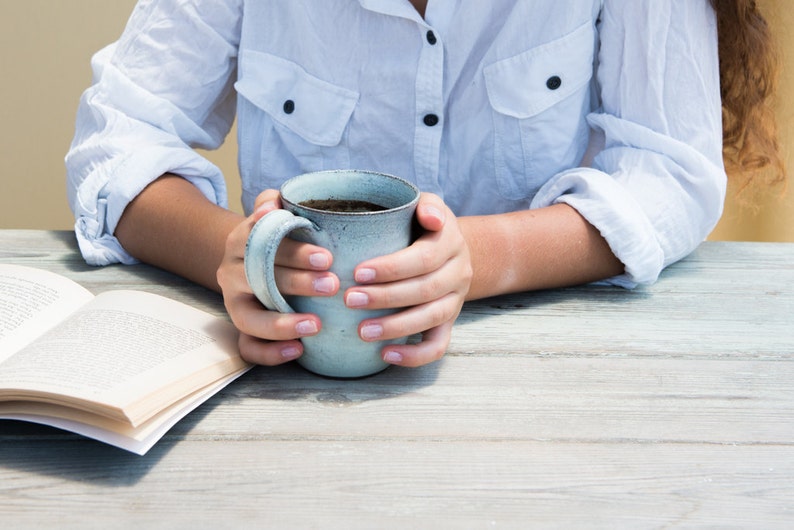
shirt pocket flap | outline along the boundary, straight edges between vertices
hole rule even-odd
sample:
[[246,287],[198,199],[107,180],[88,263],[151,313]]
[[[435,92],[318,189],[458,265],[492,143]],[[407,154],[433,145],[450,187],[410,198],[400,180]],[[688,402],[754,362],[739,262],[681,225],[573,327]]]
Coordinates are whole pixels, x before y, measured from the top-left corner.
[[483,71],[489,100],[494,110],[502,114],[521,119],[529,118],[546,110],[584,86],[592,78],[595,43],[595,37],[593,25],[588,22],[565,36],[522,53],[486,66]]
[[291,130],[308,141],[320,146],[334,146],[339,144],[359,97],[357,92],[329,83],[311,75],[298,65],[288,60],[266,53],[253,50],[242,50],[240,58],[240,78],[235,84],[236,90],[245,98],[268,114],[276,122]]

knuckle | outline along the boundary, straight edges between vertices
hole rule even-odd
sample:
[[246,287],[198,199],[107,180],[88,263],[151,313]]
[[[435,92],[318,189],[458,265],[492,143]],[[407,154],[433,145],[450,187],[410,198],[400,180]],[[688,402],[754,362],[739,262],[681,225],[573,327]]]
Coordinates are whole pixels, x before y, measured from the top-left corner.
[[429,313],[429,322],[431,323],[431,327],[435,327],[449,320],[448,312],[445,306],[440,304],[434,304]]
[[419,260],[422,266],[426,270],[431,270],[436,268],[437,251],[430,247],[429,247],[422,250],[419,254]]
[[461,276],[465,282],[467,286],[471,283],[474,275],[474,271],[472,266],[469,260],[467,260],[465,266],[464,264],[463,270]]
[[381,307],[386,308],[393,307],[394,297],[387,288],[382,290],[372,290],[368,292],[370,299],[370,305],[374,307]]
[[410,323],[403,319],[398,319],[395,321],[390,323],[389,330],[390,331],[389,335],[395,338],[408,336],[414,333],[415,330],[412,329]]
[[294,273],[286,268],[277,266],[275,270],[276,283],[279,291],[283,294],[300,294],[302,285],[300,275]]
[[295,334],[294,325],[291,324],[291,319],[287,318],[283,315],[265,309],[261,306],[254,308],[241,310],[229,311],[230,316],[237,329],[243,333],[250,335],[253,339],[274,340],[282,340],[294,338]]
[[445,355],[446,351],[446,346],[437,346],[439,347],[432,348],[429,353],[429,357],[431,361],[437,361],[441,359]]
[[251,335],[259,335],[256,333],[257,329],[254,318],[250,311],[229,311],[232,320],[236,327],[242,332]]
[[440,339],[431,341],[425,344],[426,348],[424,353],[429,362],[440,360],[444,356],[449,345],[449,334]]
[[382,275],[388,278],[395,278],[399,276],[400,270],[397,264],[389,262],[379,266],[380,267],[379,276]]
[[241,334],[238,340],[238,346],[241,357],[247,362],[255,364],[266,364],[266,357],[264,345],[258,340],[245,334]]
[[281,340],[292,339],[296,337],[295,324],[289,315],[283,315],[278,313],[270,312],[270,316],[268,328],[268,335],[275,340]]
[[429,325],[424,329],[431,329],[446,323],[450,321],[454,315],[456,308],[453,302],[456,299],[452,296],[448,295],[427,306],[426,312],[427,316],[426,321]]
[[432,278],[424,282],[420,285],[418,290],[422,300],[432,300],[438,297],[439,293],[441,292],[442,286],[438,280],[439,279]]
[[226,272],[225,268],[221,266],[216,271],[216,281],[222,289],[227,285],[227,281],[228,275]]
[[238,344],[241,356],[245,361],[249,363],[267,366],[273,366],[284,363],[284,359],[279,353],[278,343],[263,341],[263,340],[241,335]]

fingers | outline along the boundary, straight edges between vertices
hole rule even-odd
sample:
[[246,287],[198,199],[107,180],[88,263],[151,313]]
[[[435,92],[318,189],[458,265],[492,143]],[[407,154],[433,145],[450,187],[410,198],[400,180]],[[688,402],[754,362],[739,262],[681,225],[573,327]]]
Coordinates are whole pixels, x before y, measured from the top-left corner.
[[372,341],[391,340],[412,335],[441,325],[449,321],[454,321],[460,312],[461,306],[459,299],[453,292],[441,298],[388,316],[372,319],[365,319],[359,325],[358,331],[361,338],[366,341]]
[[458,257],[464,258],[468,261],[468,248],[454,216],[440,198],[433,194],[423,193],[417,208],[416,218],[425,231],[414,243],[407,248],[389,255],[368,260],[358,265],[354,272],[354,280],[360,284],[383,284],[424,275],[439,269],[452,259]]
[[353,309],[370,309],[401,308],[415,306],[431,300],[439,299],[455,290],[444,281],[444,274],[449,273],[445,271],[424,276],[411,278],[407,280],[390,284],[380,284],[369,286],[355,286],[346,290],[344,299],[346,306]]
[[396,365],[407,367],[419,367],[440,360],[444,355],[449,345],[453,324],[451,320],[424,333],[422,342],[417,344],[395,345],[386,346],[382,351],[382,357],[385,362]]
[[357,266],[353,276],[358,284],[345,291],[346,307],[372,309],[395,308],[409,308],[385,317],[364,320],[359,327],[359,336],[365,341],[388,341],[418,333],[423,333],[423,340],[419,344],[386,346],[381,353],[386,362],[406,366],[417,366],[438,360],[444,353],[449,343],[453,323],[459,314],[471,283],[473,273],[468,246],[454,215],[437,195],[425,193],[420,197],[416,217],[425,232],[409,247],[395,253],[365,261]]
[[[407,249],[362,263],[355,269],[355,280],[360,283],[345,293],[347,307],[386,308],[410,308],[388,316],[364,320],[359,327],[359,336],[366,341],[388,341],[422,332],[423,340],[417,344],[385,346],[381,352],[386,362],[413,367],[433,362],[443,356],[448,346],[453,324],[459,313],[471,280],[471,267],[467,247],[454,216],[438,196],[423,193],[417,206],[416,220],[425,230],[424,234]],[[248,235],[256,220],[282,205],[276,190],[267,190],[257,198],[254,213],[228,238],[226,256],[218,274],[228,312],[240,332],[239,347],[245,361],[266,365],[277,365],[297,358],[304,353],[300,338],[317,334],[321,328],[319,317],[309,314],[283,314],[264,310],[252,293],[245,277],[243,258]],[[339,291],[339,279],[328,271],[333,259],[329,251],[320,247],[285,239],[276,253],[276,283],[283,294],[305,296],[332,295]]]
[[[443,257],[439,259],[435,257],[426,262],[428,269],[418,264],[416,260],[403,260],[395,255],[395,262],[385,268],[381,268],[372,274],[377,278],[393,273],[395,278],[387,283],[365,284],[354,285],[345,291],[345,303],[349,308],[362,309],[403,308],[417,305],[441,298],[449,293],[458,293],[463,299],[468,291],[472,272],[469,260],[466,256]],[[382,274],[385,269],[390,272]]]
[[235,325],[240,332],[254,337],[277,341],[289,340],[317,334],[321,328],[321,323],[317,315],[296,313],[281,313],[263,310],[258,301],[251,295],[242,294],[233,299],[226,300],[227,310]]
[[240,334],[238,345],[241,356],[245,361],[254,364],[269,366],[274,366],[294,360],[301,356],[303,352],[303,348],[300,341],[279,342],[273,342],[255,338],[244,334]]
[[318,271],[324,271],[330,268],[333,261],[333,256],[327,249],[307,243],[298,242],[286,237],[280,244],[276,254],[275,261],[276,266],[299,269]]
[[[217,278],[222,290],[227,311],[233,322],[240,332],[239,345],[241,356],[248,362],[267,365],[275,365],[295,359],[304,353],[300,338],[317,334],[321,329],[321,322],[315,314],[283,314],[266,310],[254,296],[246,279],[244,262],[245,246],[252,227],[259,218],[280,206],[277,191],[269,190],[262,193],[256,200],[256,212],[237,226],[227,238],[224,258],[217,272]],[[335,294],[339,288],[339,279],[327,270],[332,262],[332,255],[326,249],[285,239],[276,256],[276,282],[281,292],[288,295],[325,296]]]
[[[327,270],[333,261],[331,253],[325,249],[316,246],[285,239],[277,251],[275,272],[276,282],[282,294],[308,296],[331,296],[339,290],[339,279]],[[227,238],[227,247],[224,259],[216,274],[218,282],[225,295],[237,293],[252,294],[245,275],[244,256],[248,231],[238,228]]]
[[409,248],[386,257],[366,262],[357,268],[355,277],[358,283],[345,291],[345,302],[348,307],[358,309],[374,309],[410,307],[441,298],[450,293],[459,294],[461,305],[469,289],[473,273],[467,245],[461,236],[431,233],[422,237]]
[[285,314],[264,310],[253,295],[240,294],[235,299],[225,298],[227,311],[240,332],[238,344],[242,358],[248,362],[271,366],[297,359],[303,352],[303,347],[298,338],[315,335],[321,331],[321,323],[317,315],[292,313]]
[[[333,260],[333,256],[328,250],[318,246],[298,242],[285,238],[278,249],[275,262],[277,266],[287,267],[296,269],[325,270],[329,269]],[[242,258],[249,233],[254,224],[266,214],[281,207],[278,190],[265,190],[256,197],[254,213],[248,218],[248,222],[230,243],[237,248],[237,254]]]
[[383,284],[422,275],[438,269],[450,259],[450,255],[442,249],[440,244],[442,237],[437,233],[429,233],[424,235],[409,247],[389,255],[370,260],[358,265],[354,271],[354,280],[361,284]]

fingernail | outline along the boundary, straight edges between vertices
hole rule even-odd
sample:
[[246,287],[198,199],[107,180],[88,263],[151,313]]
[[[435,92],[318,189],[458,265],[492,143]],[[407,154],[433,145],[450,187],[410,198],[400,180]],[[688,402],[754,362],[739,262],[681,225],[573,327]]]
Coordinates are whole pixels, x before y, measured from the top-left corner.
[[382,326],[375,324],[370,324],[362,327],[361,332],[361,337],[366,340],[376,339],[382,336],[383,332]]
[[330,293],[334,291],[335,284],[333,279],[329,277],[321,277],[313,280],[312,284],[315,291],[319,293]]
[[315,322],[311,320],[305,320],[298,323],[295,328],[297,333],[302,336],[310,335],[314,335],[319,331]]
[[299,348],[292,346],[287,346],[280,352],[283,359],[287,360],[291,360],[296,358],[300,356],[301,352]]
[[360,282],[367,282],[371,281],[375,279],[376,274],[374,269],[366,268],[361,268],[356,271],[355,276],[355,281]]
[[403,358],[402,354],[398,352],[394,351],[387,351],[383,356],[384,361],[388,363],[394,364],[402,362]]
[[329,265],[329,260],[327,256],[323,253],[314,253],[309,256],[309,261],[311,266],[316,268],[323,269],[327,268]]
[[369,302],[369,297],[365,293],[357,292],[351,292],[347,294],[345,302],[348,307],[361,307],[366,306]]
[[425,212],[430,215],[436,217],[442,221],[444,221],[445,217],[443,212],[438,208],[434,206],[430,205],[426,205],[425,208]]

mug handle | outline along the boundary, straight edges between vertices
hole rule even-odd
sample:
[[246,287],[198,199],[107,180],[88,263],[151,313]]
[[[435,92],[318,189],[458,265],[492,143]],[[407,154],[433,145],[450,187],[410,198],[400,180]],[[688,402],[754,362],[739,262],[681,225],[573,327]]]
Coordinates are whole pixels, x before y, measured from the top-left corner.
[[284,313],[295,313],[294,309],[288,304],[277,288],[275,278],[275,258],[276,252],[282,240],[291,232],[297,229],[302,229],[318,232],[318,227],[308,219],[296,215],[284,209],[277,209],[268,213],[259,220],[252,229],[246,244],[244,263],[247,280],[255,295],[267,309]]

